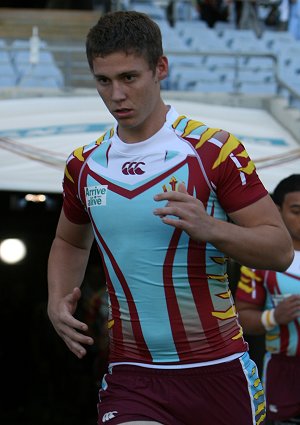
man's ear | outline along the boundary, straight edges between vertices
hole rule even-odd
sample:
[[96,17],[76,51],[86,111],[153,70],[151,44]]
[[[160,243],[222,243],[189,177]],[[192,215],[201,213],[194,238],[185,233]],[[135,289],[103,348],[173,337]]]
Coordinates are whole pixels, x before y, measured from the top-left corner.
[[160,81],[164,79],[168,76],[168,61],[167,57],[163,55],[159,59],[156,68],[156,78]]

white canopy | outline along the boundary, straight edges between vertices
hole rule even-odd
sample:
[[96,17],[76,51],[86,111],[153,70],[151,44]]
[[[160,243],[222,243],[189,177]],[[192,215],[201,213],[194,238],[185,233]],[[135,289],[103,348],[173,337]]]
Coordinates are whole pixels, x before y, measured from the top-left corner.
[[[0,179],[0,190],[46,193],[61,193],[61,183],[66,158],[73,149],[96,140],[103,132],[113,124],[113,119],[96,93],[92,96],[48,97],[0,100],[0,152],[1,156]],[[280,125],[268,112],[260,109],[219,106],[191,101],[168,100],[166,92],[165,101],[172,104],[180,114],[184,114],[201,121],[212,127],[222,128],[231,132],[242,140],[249,154],[256,164],[259,176],[268,190],[272,192],[277,183],[283,178],[293,173],[300,173],[300,146],[287,130]]]

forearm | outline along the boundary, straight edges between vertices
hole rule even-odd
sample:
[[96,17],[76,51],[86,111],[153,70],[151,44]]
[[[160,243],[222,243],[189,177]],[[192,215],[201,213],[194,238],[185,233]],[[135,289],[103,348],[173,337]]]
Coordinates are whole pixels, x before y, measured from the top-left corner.
[[262,312],[258,310],[254,310],[251,309],[247,310],[243,310],[238,312],[238,318],[241,325],[245,334],[252,335],[263,335],[266,331],[263,325],[261,320]]
[[200,200],[188,194],[183,184],[180,184],[177,191],[168,191],[154,196],[155,201],[168,201],[165,206],[156,208],[154,212],[164,223],[185,231],[192,239],[198,242],[209,243],[239,263],[252,268],[265,269],[280,271],[286,270],[292,262],[294,251],[291,238],[282,220],[278,211],[270,197],[266,196],[248,206],[229,214],[232,222],[220,220],[208,214]]
[[48,263],[48,281],[49,305],[61,299],[68,294],[76,287],[81,287],[89,257],[89,248],[80,248],[72,245],[57,236],[53,242],[50,253]]
[[239,263],[252,268],[261,269],[266,269],[280,271],[286,270],[292,261],[293,255],[292,245],[288,233],[284,228],[268,225],[267,224],[249,228],[230,223],[215,220],[212,236],[210,242],[217,248]]

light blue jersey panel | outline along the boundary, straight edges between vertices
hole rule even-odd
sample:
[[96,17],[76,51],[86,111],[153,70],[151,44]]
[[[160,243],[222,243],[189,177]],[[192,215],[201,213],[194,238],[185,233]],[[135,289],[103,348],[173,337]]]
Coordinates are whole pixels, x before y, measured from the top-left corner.
[[280,291],[281,294],[299,294],[300,283],[294,278],[286,274],[282,273],[276,273],[276,277]]
[[[276,278],[280,289],[280,293],[286,295],[299,294],[299,281],[293,277],[286,274],[280,273],[276,273]],[[287,354],[292,356],[296,355],[299,342],[298,339],[298,332],[294,321],[288,324],[289,340],[287,350]],[[300,320],[298,317],[298,322],[300,325]]]
[[[169,319],[163,282],[163,268],[165,260],[164,256],[174,232],[174,228],[166,225],[158,217],[153,214],[153,210],[160,204],[153,200],[155,194],[162,192],[162,186],[170,181],[169,176],[166,181],[162,181],[131,199],[109,190],[108,190],[105,206],[91,208],[90,212],[103,239],[116,264],[120,269],[129,288],[137,310],[144,338],[154,361],[159,362],[178,361]],[[104,251],[104,260],[120,304],[120,310],[123,327],[131,326],[131,322],[128,312],[127,302],[124,291],[108,254]],[[185,235],[181,240],[176,255],[174,278],[178,284],[179,279],[185,291],[190,293],[185,297],[191,300],[189,284],[186,280],[186,246],[189,238]],[[187,178],[187,167],[185,166],[181,172],[184,182]],[[88,185],[93,186],[98,183],[92,178],[88,177]],[[132,190],[136,187],[123,185],[121,190]],[[124,238],[124,229],[128,236]],[[100,240],[98,244],[103,246]],[[185,281],[181,280],[185,277]]]
[[261,381],[260,381],[256,365],[250,358],[248,353],[246,353],[241,357],[239,358],[248,384],[248,389],[250,397],[251,403],[252,413],[252,417],[253,425],[259,425],[265,420],[266,416],[266,405],[264,392]]
[[[280,331],[278,326],[267,332],[266,336],[266,340],[265,345],[266,343],[266,349],[271,352],[279,352],[280,350]],[[274,304],[271,294],[267,291],[266,294],[265,309],[271,309],[275,307]]]

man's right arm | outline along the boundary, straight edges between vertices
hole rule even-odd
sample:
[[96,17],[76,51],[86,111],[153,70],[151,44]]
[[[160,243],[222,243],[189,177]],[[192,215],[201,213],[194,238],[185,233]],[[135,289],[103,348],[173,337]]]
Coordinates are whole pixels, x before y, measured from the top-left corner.
[[75,224],[68,220],[62,210],[59,220],[55,237],[50,252],[48,263],[48,315],[56,331],[64,341],[70,350],[79,358],[83,357],[86,353],[85,345],[91,345],[94,341],[84,333],[87,329],[87,325],[79,320],[75,319],[74,315],[81,295],[80,287],[84,277],[86,268],[88,261],[91,247],[94,239],[92,229],[90,224],[85,224],[81,225]]

